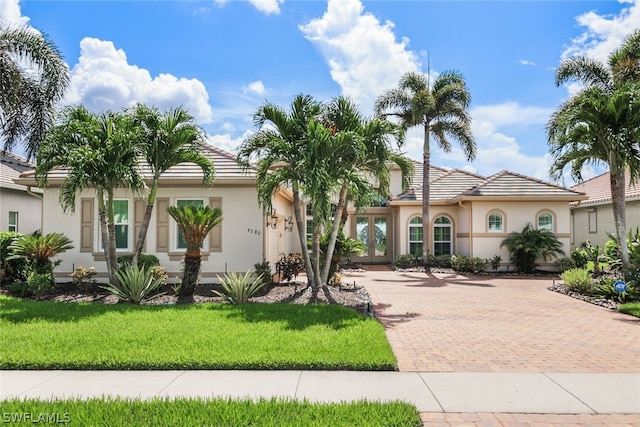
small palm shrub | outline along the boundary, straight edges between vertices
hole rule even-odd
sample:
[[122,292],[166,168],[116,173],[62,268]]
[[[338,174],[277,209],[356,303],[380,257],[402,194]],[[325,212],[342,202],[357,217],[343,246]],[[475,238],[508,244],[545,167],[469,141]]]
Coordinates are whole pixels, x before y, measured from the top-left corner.
[[401,268],[403,269],[412,267],[416,265],[416,258],[411,254],[404,254],[396,256],[396,258],[394,264],[396,268]]
[[138,266],[128,265],[115,272],[119,285],[110,284],[101,287],[117,297],[122,301],[137,304],[148,301],[164,294],[164,292],[156,292],[163,282],[161,278],[154,278],[153,272],[149,269]]
[[[61,261],[52,262],[51,258],[61,253],[73,248],[72,241],[65,235],[61,233],[51,233],[44,235],[21,235],[14,239],[8,249],[13,253],[8,259],[22,259],[26,261],[28,274],[27,281],[30,289],[38,295],[53,289],[55,283],[54,281],[53,270]],[[49,285],[45,287],[44,282],[47,278],[51,279]]]
[[529,223],[523,228],[521,232],[511,232],[501,243],[500,247],[506,246],[510,254],[511,261],[520,272],[527,273],[533,273],[536,268],[536,260],[539,256],[546,260],[549,257],[556,257],[565,253],[562,249],[562,244],[550,231],[536,229]]
[[[138,261],[138,265],[142,267],[149,268],[155,267],[160,265],[160,262],[156,255],[148,254],[140,254]],[[133,254],[128,254],[126,255],[122,255],[117,258],[117,262],[119,267],[123,267],[132,263],[133,259]]]
[[575,268],[563,272],[560,276],[566,286],[572,291],[587,295],[592,295],[594,288],[594,281],[589,271],[585,269]]
[[212,290],[215,294],[221,297],[226,301],[233,304],[245,303],[264,286],[263,280],[260,276],[256,276],[251,272],[249,271],[243,275],[235,272],[231,272],[222,277],[218,277],[223,291]]

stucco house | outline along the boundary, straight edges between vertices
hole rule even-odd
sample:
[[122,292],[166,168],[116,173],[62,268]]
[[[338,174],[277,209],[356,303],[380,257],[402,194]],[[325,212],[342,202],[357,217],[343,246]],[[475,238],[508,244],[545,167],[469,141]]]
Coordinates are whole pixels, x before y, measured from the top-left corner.
[[[203,187],[201,170],[192,164],[179,164],[162,176],[144,252],[156,255],[171,277],[179,275],[184,250],[177,227],[166,211],[167,207],[189,200],[223,208],[223,222],[211,232],[204,244],[202,280],[213,280],[220,274],[229,271],[248,271],[257,263],[266,260],[274,267],[280,255],[301,250],[293,214],[291,193],[285,188],[275,196],[273,202],[274,211],[265,217],[259,206],[254,171],[240,168],[232,154],[208,145],[204,152],[215,164],[216,180],[212,187]],[[501,242],[511,231],[520,231],[527,223],[550,230],[560,239],[566,252],[570,249],[570,203],[586,199],[582,193],[509,171],[505,171],[486,177],[461,170],[431,166],[429,251],[433,254],[458,254],[474,257],[490,258],[500,254],[506,266],[509,256],[507,250],[499,248]],[[397,255],[422,252],[421,221],[422,187],[421,165],[416,162],[416,175],[409,189],[403,192],[401,169],[391,167],[391,199],[358,212],[351,207],[345,229],[352,237],[365,242],[368,251],[354,261],[362,263],[392,263]],[[59,276],[67,275],[77,266],[95,266],[100,273],[107,272],[101,245],[95,195],[91,189],[77,195],[75,213],[63,212],[58,201],[58,192],[65,175],[64,170],[55,170],[49,173],[49,188],[44,190],[42,232],[63,232],[73,240],[76,247],[62,256],[64,260],[57,270]],[[118,253],[131,253],[142,218],[145,200],[122,189],[117,194]],[[34,185],[33,172],[26,172],[16,181],[23,185]],[[312,219],[307,216],[307,232]]]
[[29,185],[21,185],[14,182],[23,172],[33,169],[34,165],[21,156],[8,152],[0,151],[0,231],[14,231],[26,234],[31,234],[41,229],[42,203],[42,190]]
[[[587,194],[587,199],[571,204],[570,209],[571,215],[572,237],[571,245],[572,249],[578,247],[588,240],[594,245],[603,248],[605,243],[609,240],[608,233],[615,234],[610,183],[610,173],[606,172],[576,185],[570,189]],[[631,184],[627,173],[625,186],[626,206],[626,225],[628,230],[640,227],[640,183]]]

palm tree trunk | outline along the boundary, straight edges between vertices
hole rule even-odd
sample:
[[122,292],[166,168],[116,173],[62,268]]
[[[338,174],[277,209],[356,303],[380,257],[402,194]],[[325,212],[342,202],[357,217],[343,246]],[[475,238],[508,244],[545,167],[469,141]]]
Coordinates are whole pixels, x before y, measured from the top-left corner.
[[98,188],[97,192],[98,202],[99,220],[102,239],[103,253],[104,251],[109,283],[117,285],[117,280],[115,273],[117,266],[113,265],[113,260],[109,252],[109,233],[107,219],[106,204],[104,198],[104,191]]
[[303,218],[298,186],[296,181],[292,185],[294,215],[295,219],[301,246],[301,251],[303,256],[305,272],[307,276],[307,282],[308,286],[311,286],[313,278],[313,273],[310,256],[307,246],[306,235],[306,224]]
[[610,172],[610,181],[612,200],[612,206],[614,221],[616,236],[621,256],[621,260],[625,271],[630,267],[629,252],[628,253],[626,222],[625,189],[625,173],[624,169],[619,169],[611,163]]
[[313,208],[313,223],[314,221],[312,240],[312,262],[313,278],[311,283],[313,287],[319,287],[324,285],[321,281],[320,266],[320,236],[321,232],[319,222],[317,221],[318,215],[317,210]]
[[136,244],[132,262],[133,265],[137,265],[140,256],[142,251],[148,230],[153,210],[156,197],[157,189],[157,179],[154,179],[150,193],[147,199],[147,204],[145,209],[145,213],[143,219],[140,229]]
[[193,256],[186,253],[184,260],[184,268],[182,282],[180,289],[180,296],[185,297],[191,296],[194,294],[200,270],[201,264],[201,256]]
[[327,284],[329,281],[330,277],[329,277],[333,255],[335,248],[337,238],[341,224],[343,211],[345,210],[345,206],[348,193],[348,183],[345,181],[342,186],[339,195],[337,210],[333,221],[332,228],[327,247],[325,257],[325,263],[322,271],[321,280],[323,284]]
[[429,203],[430,199],[430,152],[429,133],[430,129],[428,123],[426,123],[424,129],[423,158],[423,190],[422,213],[422,226],[423,230],[422,243],[422,250],[423,264],[426,272],[430,271],[428,257],[430,221]]
[[107,262],[110,266],[109,275],[112,280],[116,280],[112,283],[117,284],[117,279],[115,275],[117,268],[116,239],[114,213],[114,205],[113,194],[108,192],[106,209],[107,213],[107,229],[108,239],[106,243],[106,252]]

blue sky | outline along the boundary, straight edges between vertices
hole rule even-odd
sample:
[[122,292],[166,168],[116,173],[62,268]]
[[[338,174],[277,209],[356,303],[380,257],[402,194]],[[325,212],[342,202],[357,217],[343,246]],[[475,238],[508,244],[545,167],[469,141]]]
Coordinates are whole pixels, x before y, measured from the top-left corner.
[[[72,82],[64,103],[82,104],[95,111],[118,110],[139,101],[163,110],[178,106],[186,107],[207,132],[210,143],[232,152],[254,129],[251,116],[266,100],[287,106],[295,95],[302,92],[327,101],[341,93],[356,101],[365,115],[370,115],[374,98],[397,83],[400,76],[409,70],[436,73],[455,69],[463,74],[472,95],[473,132],[478,145],[478,158],[469,165],[458,148],[447,154],[434,147],[431,162],[444,167],[463,167],[487,176],[505,169],[547,180],[548,162],[545,126],[552,111],[576,88],[570,85],[558,88],[554,86],[554,68],[564,57],[584,53],[602,60],[633,30],[640,27],[640,0],[608,1],[381,1],[348,0],[310,1],[299,0],[111,1],[1,0],[0,24],[27,24],[48,35],[59,47],[71,70]],[[421,134],[417,131],[410,133],[403,150],[413,159],[421,160]]]

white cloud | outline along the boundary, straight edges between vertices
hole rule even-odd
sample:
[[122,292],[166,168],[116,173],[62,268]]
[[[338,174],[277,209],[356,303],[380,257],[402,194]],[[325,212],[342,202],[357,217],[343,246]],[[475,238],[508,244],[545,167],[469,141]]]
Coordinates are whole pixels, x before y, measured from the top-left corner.
[[579,26],[587,28],[582,34],[573,39],[562,54],[562,58],[566,58],[578,55],[586,55],[597,59],[601,61],[606,62],[610,53],[615,49],[619,48],[625,37],[638,28],[640,28],[640,0],[624,0],[618,2],[629,4],[623,8],[618,15],[599,15],[593,11],[588,12],[581,15],[576,18]]
[[258,80],[250,83],[247,85],[242,87],[242,91],[246,94],[250,93],[254,93],[258,95],[263,95],[266,93],[266,89],[262,81]]
[[365,13],[361,0],[329,0],[327,9],[323,16],[300,26],[302,33],[321,51],[329,65],[331,76],[341,87],[343,94],[358,103],[365,114],[371,110],[376,96],[397,84],[401,75],[409,71],[418,71],[420,67],[418,55],[407,48],[409,40],[404,38],[398,42],[393,32],[394,24],[388,21],[383,24],[373,14]]
[[522,106],[515,102],[506,102],[501,104],[473,107],[471,110],[474,126],[478,126],[484,122],[489,122],[496,126],[526,125],[541,124],[546,124],[554,109],[530,106]]
[[535,66],[536,64],[537,63],[524,59],[520,59],[519,62],[522,65],[531,66]]
[[[273,14],[280,14],[280,5],[284,3],[284,0],[248,0],[248,2],[254,6],[258,10],[268,15]],[[214,0],[215,3],[219,5],[223,5],[229,2],[231,0]]]
[[147,70],[128,63],[125,52],[121,49],[116,49],[112,42],[86,37],[80,43],[80,58],[71,71],[71,83],[65,99],[66,104],[83,104],[92,111],[99,112],[110,110],[116,111],[139,102],[156,107],[161,111],[183,106],[201,124],[211,123],[212,119],[212,111],[208,101],[208,93],[203,83],[196,79],[178,78],[170,74],[161,74],[153,78]]
[[231,153],[235,154],[237,149],[244,140],[254,133],[252,131],[247,129],[241,136],[237,138],[233,138],[230,134],[207,135],[208,143],[216,147],[224,150]]
[[0,3],[0,26],[6,26],[11,25],[18,26],[27,25],[30,19],[30,18],[21,15],[20,4],[20,0],[2,0]]

